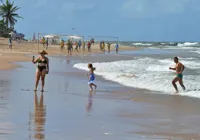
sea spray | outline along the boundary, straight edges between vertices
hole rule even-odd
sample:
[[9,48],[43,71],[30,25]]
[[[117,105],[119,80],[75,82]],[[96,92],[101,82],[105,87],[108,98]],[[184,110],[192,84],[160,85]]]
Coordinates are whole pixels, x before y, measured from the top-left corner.
[[[172,94],[174,90],[173,86],[172,86],[171,82],[176,75],[174,71],[170,71],[169,68],[171,66],[175,66],[173,59],[158,59],[147,57],[145,58],[140,58],[133,60],[120,61],[110,62],[98,63],[94,63],[94,65],[98,69],[94,72],[98,75],[102,76],[106,79],[117,82],[123,85],[138,88],[145,89],[153,91],[157,91],[161,93],[162,94]],[[186,70],[188,66],[188,70],[187,74],[184,74],[184,78],[183,79],[184,83],[188,89],[188,91],[179,93],[182,95],[195,97],[199,97],[200,99],[200,91],[197,89],[200,89],[200,77],[198,73],[200,72],[200,65],[199,60],[191,58],[182,58],[181,62],[186,65]],[[87,70],[87,64],[85,63],[78,63],[80,64],[75,64],[74,67],[85,70]],[[178,86],[180,90],[181,90],[180,86]]]

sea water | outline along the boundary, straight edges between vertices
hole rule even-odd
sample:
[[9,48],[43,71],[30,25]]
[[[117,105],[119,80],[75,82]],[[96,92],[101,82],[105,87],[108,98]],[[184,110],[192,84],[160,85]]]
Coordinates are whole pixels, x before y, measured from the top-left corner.
[[[95,63],[93,64],[96,69],[95,74],[99,75],[103,77],[108,80],[114,81],[126,86],[154,91],[155,91],[161,94],[173,94],[174,90],[171,82],[176,76],[175,71],[169,70],[169,67],[175,67],[175,63],[173,61],[173,56],[177,56],[180,58],[180,62],[185,65],[185,70],[183,73],[184,77],[183,78],[184,84],[188,90],[183,91],[177,82],[180,91],[180,95],[187,96],[196,97],[200,98],[200,56],[199,58],[200,48],[195,46],[194,42],[190,44],[188,42],[182,45],[174,46],[157,47],[151,46],[147,48],[137,51],[122,52],[119,56],[122,55],[128,55],[133,57],[129,60],[125,60],[110,62]],[[79,63],[74,65],[74,67],[85,70],[88,70],[86,63]]]

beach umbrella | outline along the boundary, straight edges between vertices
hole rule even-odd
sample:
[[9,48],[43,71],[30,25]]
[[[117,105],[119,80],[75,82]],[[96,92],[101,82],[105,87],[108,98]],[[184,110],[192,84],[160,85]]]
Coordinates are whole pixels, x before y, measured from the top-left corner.
[[68,36],[68,38],[73,39],[79,39],[79,40],[83,37],[77,36]]
[[61,38],[57,35],[50,34],[48,35],[43,36],[46,38],[53,39],[57,39]]

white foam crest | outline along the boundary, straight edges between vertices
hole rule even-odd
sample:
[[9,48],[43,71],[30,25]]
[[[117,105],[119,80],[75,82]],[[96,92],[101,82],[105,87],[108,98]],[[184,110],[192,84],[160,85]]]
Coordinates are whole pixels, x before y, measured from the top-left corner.
[[197,46],[198,44],[198,42],[186,42],[184,43],[178,43],[177,47],[178,46],[180,47],[189,46]]
[[147,43],[132,43],[133,45],[138,46],[151,46],[153,44]]
[[[181,63],[185,65],[186,69],[188,66],[188,68],[193,69],[199,69],[200,68],[200,64],[198,60],[194,58],[179,58]],[[171,63],[174,61],[171,59],[166,59],[164,60],[158,60],[162,63],[164,63],[168,65],[169,66],[175,66],[175,64]]]
[[[179,49],[184,50],[199,50],[200,48],[196,47],[192,47],[186,46],[185,47],[181,46],[158,46],[160,47],[156,46],[154,47],[148,47],[151,49],[160,49],[158,48],[163,49],[167,50],[165,49],[170,50],[168,49],[173,50],[181,50]],[[194,51],[189,51],[192,52]]]
[[198,58],[189,57],[191,58],[185,58],[179,57],[179,59],[186,60],[196,60]]
[[195,47],[191,47],[187,46],[189,47],[184,46],[186,47],[180,46],[164,46],[166,47],[162,49],[169,49],[173,50],[182,49],[186,50],[199,49],[199,48]]
[[[129,60],[104,63],[94,63],[93,65],[97,68],[95,72],[97,75],[101,75],[102,76],[106,79],[114,81],[122,84],[128,86],[133,87],[150,90],[154,91],[158,91],[162,93],[171,94],[174,90],[174,89],[171,83],[172,79],[176,76],[174,72],[169,70],[169,66],[174,65],[173,60],[171,59],[165,59],[159,60],[151,58],[143,58],[141,59]],[[181,95],[197,97],[200,97],[200,91],[193,91],[196,89],[200,89],[200,76],[198,75],[184,75],[184,83],[187,87],[191,89],[191,91],[186,92],[182,92]],[[187,66],[195,68],[200,67],[200,64],[199,64],[194,61],[189,60],[186,57],[182,62]],[[74,67],[85,70],[88,70],[87,65],[88,64],[82,63],[78,63],[80,64],[75,64]],[[181,90],[180,86],[179,87]]]

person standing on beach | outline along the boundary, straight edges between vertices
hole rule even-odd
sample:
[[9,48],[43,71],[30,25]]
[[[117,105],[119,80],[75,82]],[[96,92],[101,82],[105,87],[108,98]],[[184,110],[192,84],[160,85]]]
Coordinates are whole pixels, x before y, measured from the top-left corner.
[[48,43],[49,45],[48,39],[47,37],[46,44],[46,49],[48,49]]
[[102,46],[102,51],[105,52],[105,43],[103,41]]
[[91,63],[89,64],[88,65],[89,71],[88,76],[89,82],[88,83],[90,87],[91,92],[93,90],[93,86],[94,86],[96,90],[97,86],[97,85],[94,84],[95,77],[94,72],[96,69],[96,67],[95,69]]
[[82,44],[82,48],[84,52],[85,50],[85,42],[83,40]]
[[43,36],[42,42],[44,48],[45,46],[45,41],[46,41],[44,37]]
[[41,56],[40,56],[36,59],[35,60],[33,55],[33,58],[32,63],[35,64],[37,63],[36,76],[36,80],[35,87],[34,91],[37,91],[37,89],[39,82],[39,81],[41,77],[42,85],[42,91],[41,89],[42,93],[44,91],[45,79],[46,74],[50,73],[49,72],[49,60],[45,55],[48,53],[44,50],[40,52],[39,52]]
[[75,49],[78,53],[78,42],[76,40],[75,45]]
[[107,45],[108,49],[108,53],[110,53],[110,47],[111,45],[108,41]]
[[78,43],[79,51],[81,48],[82,43],[80,39]]
[[60,43],[61,51],[62,52],[64,48],[64,40],[62,39]]
[[174,61],[176,64],[175,68],[170,68],[172,67],[168,68],[171,70],[175,70],[176,72],[176,76],[173,80],[172,83],[176,91],[177,94],[179,92],[177,87],[176,82],[180,82],[179,83],[183,89],[184,91],[185,89],[185,87],[183,83],[183,76],[182,72],[183,72],[185,68],[183,64],[179,62],[179,61],[178,57],[174,57]]
[[88,52],[91,52],[91,42],[89,41],[87,45],[88,47]]
[[94,45],[95,41],[94,42],[94,38],[92,38],[91,41],[91,45],[95,46]]
[[115,46],[116,50],[116,53],[118,53],[119,47],[118,43],[117,42]]
[[72,40],[70,40],[71,50],[72,53],[74,49],[73,48],[73,44],[74,44]]
[[9,48],[10,49],[12,49],[12,40],[11,36],[8,40]]
[[102,41],[99,43],[99,47],[102,52],[102,45],[103,41]]
[[72,55],[72,51],[71,53],[72,49],[72,45],[70,40],[68,40],[67,44],[68,56]]

